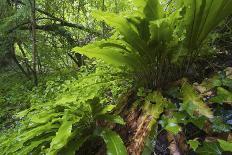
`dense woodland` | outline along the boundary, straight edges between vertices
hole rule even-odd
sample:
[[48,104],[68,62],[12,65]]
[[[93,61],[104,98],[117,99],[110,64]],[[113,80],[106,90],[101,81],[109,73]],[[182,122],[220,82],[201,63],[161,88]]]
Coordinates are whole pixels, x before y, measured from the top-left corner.
[[213,155],[232,154],[232,0],[0,0],[0,155],[130,155]]

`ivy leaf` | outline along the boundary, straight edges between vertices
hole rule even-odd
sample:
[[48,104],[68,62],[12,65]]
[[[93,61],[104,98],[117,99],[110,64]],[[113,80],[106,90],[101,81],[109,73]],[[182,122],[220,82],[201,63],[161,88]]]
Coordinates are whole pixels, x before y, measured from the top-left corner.
[[218,87],[217,90],[217,95],[209,100],[210,102],[219,103],[225,103],[232,104],[232,93],[225,89],[221,87]]
[[197,115],[201,115],[205,116],[209,118],[213,118],[213,114],[211,110],[201,99],[196,93],[192,86],[186,82],[185,82],[182,87],[183,99],[183,104],[181,106],[184,111],[185,109],[188,114],[193,117]]
[[165,128],[166,130],[171,132],[176,135],[177,134],[181,131],[181,127],[176,123],[173,123],[171,120]]
[[111,130],[104,128],[97,128],[94,132],[95,135],[98,136],[102,137],[103,139],[106,144],[107,150],[107,155],[127,155],[127,152],[122,140],[118,134]]
[[221,77],[218,75],[214,75],[213,77],[209,79],[205,79],[202,83],[201,86],[202,84],[202,86],[207,88],[207,90],[209,90],[216,87],[221,87],[222,85]]
[[220,147],[221,147],[223,151],[227,151],[232,152],[232,142],[230,142],[218,139],[218,141],[220,145]]
[[223,86],[227,87],[231,89],[232,87],[232,79],[226,78],[222,80]]
[[181,130],[181,128],[178,124],[177,119],[175,118],[162,117],[162,121],[161,119],[160,123],[162,126],[163,127],[168,131],[174,134],[178,134]]
[[216,118],[212,119],[212,127],[214,132],[222,133],[223,132],[229,132],[231,130],[231,126],[223,122],[222,118],[220,117],[214,117]]
[[200,142],[196,139],[194,140],[189,140],[188,143],[193,150],[196,151],[196,150],[200,144]]
[[207,118],[203,116],[196,118],[190,118],[189,121],[190,122],[192,123],[200,129],[204,129],[203,128],[205,124],[205,122]]
[[212,142],[203,142],[203,146],[198,148],[197,151],[196,151],[198,155],[207,155],[205,154],[210,155],[221,155],[222,153],[221,149],[219,148],[218,143]]

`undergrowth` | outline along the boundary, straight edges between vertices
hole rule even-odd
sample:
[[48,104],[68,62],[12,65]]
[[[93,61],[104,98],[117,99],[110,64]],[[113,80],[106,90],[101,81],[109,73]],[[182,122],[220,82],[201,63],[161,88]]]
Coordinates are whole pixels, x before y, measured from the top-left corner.
[[[120,75],[118,71],[104,65],[100,65],[91,73],[82,72],[82,75],[78,75],[76,79],[65,80],[62,85],[58,84],[56,87],[48,80],[46,88],[43,92],[44,97],[41,99],[31,103],[30,107],[25,110],[18,113],[16,117],[20,119],[20,123],[8,134],[4,134],[1,138],[1,150],[3,150],[3,154],[27,154],[31,152],[34,153],[42,152],[50,154],[55,154],[61,151],[71,151],[75,152],[94,132],[97,120],[107,120],[111,122],[115,122],[120,124],[124,123],[119,116],[109,115],[109,114],[115,107],[119,96],[126,92],[129,87],[130,89],[130,80],[126,81],[118,75]],[[99,134],[103,134],[105,130],[97,129],[101,131]],[[56,97],[50,94],[53,92],[56,93]],[[73,143],[77,143],[75,148],[73,148]],[[34,96],[33,94],[32,100],[34,100]]]

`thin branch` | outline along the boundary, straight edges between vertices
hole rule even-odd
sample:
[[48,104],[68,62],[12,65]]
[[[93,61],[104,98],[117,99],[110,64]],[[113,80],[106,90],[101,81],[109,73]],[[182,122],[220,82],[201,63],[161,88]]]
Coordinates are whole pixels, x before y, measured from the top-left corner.
[[[95,31],[80,24],[74,23],[69,22],[55,16],[50,13],[38,8],[35,8],[35,10],[51,18],[52,20],[60,22],[59,26],[60,25],[61,26],[65,26],[70,27],[77,28],[81,30],[86,31],[86,32],[98,35],[101,35],[101,33],[97,31]],[[25,5],[26,4],[20,1],[17,2],[21,4],[21,5]]]

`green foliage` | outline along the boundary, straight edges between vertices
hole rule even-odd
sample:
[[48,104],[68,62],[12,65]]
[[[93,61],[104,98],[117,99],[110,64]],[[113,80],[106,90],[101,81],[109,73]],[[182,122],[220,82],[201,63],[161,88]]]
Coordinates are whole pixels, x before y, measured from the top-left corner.
[[150,93],[145,97],[145,105],[143,107],[143,111],[147,116],[151,116],[152,118],[151,122],[149,124],[148,129],[151,130],[156,124],[157,123],[160,116],[163,112],[165,107],[166,107],[169,102],[166,98],[163,97],[161,93],[157,91],[154,91]]
[[186,83],[184,83],[182,87],[183,95],[183,101],[182,108],[187,111],[190,115],[194,117],[194,115],[201,115],[205,116],[209,118],[213,118],[213,114],[211,110],[196,94],[190,84]]
[[197,153],[200,155],[206,155],[204,154],[213,155],[221,155],[222,153],[221,149],[220,148],[216,142],[204,142],[202,147],[200,147],[197,149]]
[[212,128],[214,132],[221,133],[226,132],[230,132],[231,128],[232,129],[231,125],[227,124],[223,119],[222,116],[217,116],[219,117],[214,117],[216,118],[212,119]]
[[102,137],[104,140],[106,144],[107,150],[107,155],[127,155],[127,152],[122,140],[119,135],[118,135],[114,132],[108,129],[97,129],[97,131],[95,131],[95,134]]
[[181,127],[179,126],[177,121],[176,118],[173,118],[163,117],[161,121],[160,122],[160,123],[165,130],[167,130],[167,131],[172,133],[176,135],[177,134],[181,131]]
[[20,74],[17,74],[11,71],[0,71],[2,72],[0,78],[0,130],[5,130],[9,128],[15,127],[18,120],[14,117],[15,113],[16,113],[29,107],[29,102],[31,93],[30,92],[31,86],[31,82],[24,78],[24,76]]
[[[132,14],[125,17],[110,13],[97,11],[94,15],[97,20],[105,21],[109,25],[113,27],[117,32],[115,36],[108,40],[94,43],[84,47],[77,47],[72,50],[92,58],[93,57],[101,59],[108,63],[118,66],[126,66],[130,69],[138,83],[142,84],[143,86],[152,88],[163,86],[166,82],[176,78],[181,75],[177,74],[181,69],[183,73],[200,54],[201,45],[205,40],[210,32],[227,16],[231,14],[231,8],[232,4],[231,1],[197,0],[186,1],[180,0],[177,1],[180,6],[177,5],[175,11],[171,13],[162,11],[164,9],[158,0],[148,0],[144,1],[138,0],[136,3],[137,10]],[[162,78],[164,74],[166,78]]]
[[218,141],[220,145],[220,146],[224,152],[225,151],[232,152],[232,143],[230,142],[218,139]]
[[[65,84],[67,89],[59,93],[54,99],[53,97],[45,103],[37,102],[33,103],[31,107],[19,113],[17,116],[22,119],[19,128],[15,131],[9,132],[9,135],[4,135],[0,150],[1,149],[4,154],[24,154],[40,152],[50,154],[56,154],[59,152],[68,152],[66,151],[74,152],[78,150],[91,136],[96,128],[97,128],[96,121],[103,120],[123,124],[125,123],[119,116],[109,115],[110,113],[115,107],[117,100],[115,100],[116,96],[122,94],[130,87],[130,83],[126,82],[120,78],[118,70],[113,71],[113,70],[106,66],[99,66],[95,72],[88,75],[81,77],[77,80],[73,80]],[[110,138],[111,133],[108,136],[107,132],[106,138]],[[115,138],[115,133],[111,135]],[[75,142],[75,148],[73,146]]]
[[227,0],[219,0],[221,1],[215,0],[188,0],[190,1],[181,0],[181,4],[182,4],[190,9],[186,8],[185,21],[187,25],[187,32],[186,41],[187,45],[191,50],[195,50],[199,48],[202,44],[205,39],[212,30],[226,17],[231,14],[231,10],[232,2]]
[[[127,123],[118,115],[114,114],[118,107],[118,99],[132,87],[131,76],[135,80],[134,87],[142,87],[137,93],[139,106],[144,117],[151,119],[145,131],[151,133],[146,139],[147,148],[144,152],[153,152],[152,145],[159,122],[166,131],[175,134],[186,132],[189,125],[199,128],[199,132],[203,131],[206,137],[220,134],[227,135],[232,129],[230,116],[231,110],[226,110],[225,106],[231,106],[232,98],[232,79],[226,71],[207,80],[200,84],[200,90],[185,81],[182,86],[169,90],[169,83],[182,77],[197,60],[204,58],[210,52],[206,50],[208,36],[226,17],[232,13],[232,0],[172,0],[166,7],[165,0],[139,0],[131,1],[111,0],[107,1],[97,0],[84,0],[52,1],[38,0],[36,6],[36,25],[37,31],[36,40],[38,51],[38,61],[39,85],[33,88],[30,81],[14,74],[1,72],[0,79],[0,149],[2,154],[47,154],[51,155],[62,154],[75,155],[89,142],[101,139],[105,142],[108,155],[127,155],[126,149],[119,135],[107,127],[113,124],[123,125]],[[22,0],[22,2],[2,0],[0,4],[0,66],[7,60],[7,66],[15,69],[15,65],[11,63],[12,55],[15,55],[19,65],[31,75],[30,68],[33,64],[32,59],[31,36],[31,8],[28,0]],[[224,151],[231,151],[231,143],[221,139],[209,141],[193,135],[188,142],[191,148],[199,154],[220,154]],[[117,67],[107,66],[98,61],[87,59],[83,56],[79,59],[69,50],[78,44],[74,51],[92,58],[99,58],[108,63]],[[82,47],[89,42],[110,36],[110,38],[95,42]],[[73,62],[86,64],[82,67],[74,65]],[[118,13],[126,8],[127,12]],[[111,27],[115,28],[110,33]],[[94,12],[91,16],[90,11]]]
[[189,140],[188,143],[193,150],[196,151],[196,150],[200,144],[198,140]]
[[214,97],[210,99],[211,102],[218,103],[225,103],[232,104],[232,93],[229,91],[221,87],[218,87],[217,90],[217,96]]

